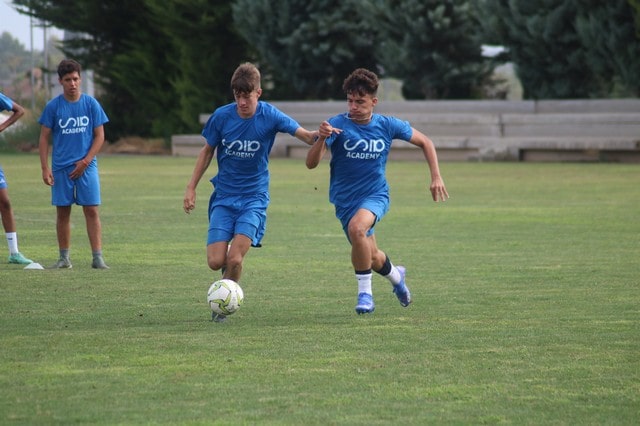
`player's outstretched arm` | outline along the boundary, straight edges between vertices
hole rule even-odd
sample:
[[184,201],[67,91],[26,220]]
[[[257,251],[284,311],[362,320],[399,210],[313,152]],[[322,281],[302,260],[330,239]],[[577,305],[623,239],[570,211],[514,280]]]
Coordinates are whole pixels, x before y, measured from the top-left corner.
[[294,134],[295,137],[300,140],[304,142],[308,145],[313,145],[314,141],[317,139],[318,135],[318,131],[310,131],[302,127],[299,127]]
[[432,197],[435,202],[441,201],[445,201],[449,196],[440,173],[437,155],[435,147],[432,141],[424,134],[412,127],[413,133],[409,142],[421,148],[429,167],[431,178],[430,190]]

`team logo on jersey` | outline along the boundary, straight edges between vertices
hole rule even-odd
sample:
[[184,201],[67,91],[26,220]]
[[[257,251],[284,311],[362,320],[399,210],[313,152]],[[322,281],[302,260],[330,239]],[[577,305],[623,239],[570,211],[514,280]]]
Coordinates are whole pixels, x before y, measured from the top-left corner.
[[344,142],[343,146],[346,152],[346,157],[349,158],[370,160],[368,159],[378,159],[383,151],[386,149],[385,141],[381,139],[368,140],[362,139],[355,141],[349,139]]
[[63,119],[59,119],[58,124],[61,129],[61,134],[66,134],[85,133],[90,123],[89,116],[80,116],[78,117],[68,117],[63,123]]
[[240,140],[228,141],[223,139],[222,144],[225,148],[225,153],[228,155],[234,156],[242,158],[252,158],[255,156],[256,152],[260,150],[261,145],[259,141],[253,140]]

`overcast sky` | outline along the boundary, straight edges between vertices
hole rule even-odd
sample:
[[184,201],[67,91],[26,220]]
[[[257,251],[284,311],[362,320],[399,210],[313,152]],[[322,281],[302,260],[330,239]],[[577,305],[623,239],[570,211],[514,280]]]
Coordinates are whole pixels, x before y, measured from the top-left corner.
[[[30,50],[31,46],[30,35],[30,21],[29,17],[18,13],[12,6],[11,0],[0,0],[0,33],[9,32],[13,38],[18,39],[25,49]],[[43,34],[43,30],[39,27],[33,27],[33,46],[35,50],[42,50],[44,45]],[[58,38],[62,38],[62,31],[55,29],[48,29],[48,38],[53,32]]]

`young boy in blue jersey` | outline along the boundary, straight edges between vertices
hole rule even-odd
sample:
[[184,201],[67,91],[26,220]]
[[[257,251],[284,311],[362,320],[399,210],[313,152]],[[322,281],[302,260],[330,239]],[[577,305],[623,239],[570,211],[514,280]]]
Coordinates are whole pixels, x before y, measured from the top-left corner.
[[[39,150],[43,180],[45,184],[51,186],[52,202],[57,211],[56,226],[59,249],[59,259],[52,268],[72,268],[69,255],[71,235],[70,217],[72,204],[82,205],[89,240],[92,252],[92,269],[108,269],[102,254],[102,236],[99,209],[101,202],[100,185],[97,160],[96,156],[104,143],[104,124],[109,121],[104,111],[96,99],[81,92],[81,65],[73,60],[65,59],[58,64],[57,72],[63,93],[47,103],[39,120],[41,127],[39,142]],[[48,164],[49,140],[53,142],[51,168]]]
[[[252,63],[243,63],[237,67],[231,79],[231,88],[235,101],[215,110],[204,127],[202,134],[206,141],[197,158],[193,172],[185,191],[183,206],[185,212],[190,213],[195,207],[197,186],[216,153],[217,175],[211,179],[214,189],[210,198],[208,211],[209,219],[207,242],[207,261],[210,268],[215,271],[222,269],[224,278],[240,282],[244,258],[251,246],[258,247],[265,232],[267,207],[269,203],[269,157],[277,132],[288,133],[311,146],[318,133],[312,132],[302,127],[294,120],[270,104],[259,100],[262,93],[259,70]],[[213,315],[214,321],[223,321],[225,316]]]
[[375,114],[374,109],[378,101],[376,96],[379,83],[376,73],[361,68],[356,70],[345,79],[343,89],[347,97],[348,112],[333,117],[321,124],[319,131],[320,137],[308,151],[306,165],[311,169],[318,165],[328,147],[331,151],[330,171],[330,200],[335,206],[335,212],[351,245],[351,257],[358,286],[358,297],[355,309],[358,314],[372,313],[375,308],[372,289],[372,270],[390,280],[394,292],[403,308],[411,304],[411,294],[405,282],[405,267],[393,265],[388,256],[377,246],[374,232],[374,225],[380,221],[389,209],[389,189],[385,174],[385,168],[392,141],[396,139],[407,141],[421,149],[430,169],[431,179],[430,189],[434,202],[443,201],[449,197],[440,174],[435,147],[429,138],[406,122],[393,117]]
[[[8,262],[12,264],[29,264],[33,262],[26,258],[19,252],[15,220],[7,188],[8,187],[2,167],[0,165],[0,214],[7,241],[9,248],[9,253]],[[23,107],[0,92],[0,111],[11,111],[11,114],[4,122],[0,123],[0,133],[16,122],[25,112]]]

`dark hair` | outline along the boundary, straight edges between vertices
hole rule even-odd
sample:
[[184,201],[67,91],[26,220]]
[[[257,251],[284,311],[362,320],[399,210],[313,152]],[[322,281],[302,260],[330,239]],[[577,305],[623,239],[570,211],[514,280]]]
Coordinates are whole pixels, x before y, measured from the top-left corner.
[[231,89],[234,94],[239,93],[250,93],[260,88],[260,78],[261,80],[260,72],[254,64],[247,62],[238,66],[234,72],[231,79]]
[[377,94],[379,83],[377,75],[373,72],[364,68],[358,68],[351,73],[344,81],[342,88],[345,94],[356,94],[360,96],[363,96],[367,94],[374,96]]
[[63,59],[59,64],[57,70],[58,75],[61,80],[64,76],[71,73],[76,72],[80,75],[81,71],[81,65],[74,60],[70,59]]

